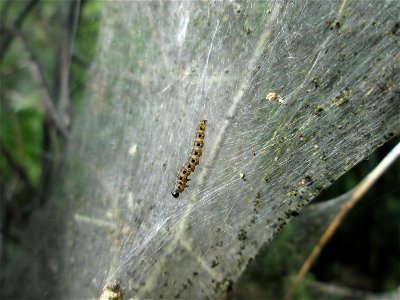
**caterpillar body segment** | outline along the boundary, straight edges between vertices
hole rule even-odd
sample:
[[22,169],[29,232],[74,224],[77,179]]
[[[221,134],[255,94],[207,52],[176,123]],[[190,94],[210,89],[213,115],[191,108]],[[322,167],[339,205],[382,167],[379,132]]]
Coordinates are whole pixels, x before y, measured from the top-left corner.
[[203,147],[204,143],[203,139],[201,139],[197,138],[197,135],[194,143],[194,147],[201,148]]
[[193,156],[194,155],[200,157],[202,154],[202,148],[195,146],[192,151],[191,155]]
[[197,128],[194,142],[192,150],[187,163],[182,167],[178,174],[176,179],[175,188],[171,191],[172,197],[178,198],[180,193],[182,193],[187,186],[187,182],[191,180],[187,177],[194,171],[196,167],[200,162],[200,157],[202,154],[202,148],[204,144],[205,131],[206,127],[207,120],[201,120]]

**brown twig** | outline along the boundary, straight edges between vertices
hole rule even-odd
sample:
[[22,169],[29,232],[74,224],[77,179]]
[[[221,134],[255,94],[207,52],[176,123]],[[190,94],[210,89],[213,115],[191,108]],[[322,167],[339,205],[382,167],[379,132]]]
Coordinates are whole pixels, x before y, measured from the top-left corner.
[[309,270],[324,247],[335,232],[343,219],[350,210],[371,187],[377,180],[387,169],[400,155],[400,142],[392,150],[378,165],[377,167],[362,180],[360,184],[355,187],[350,194],[349,200],[342,204],[341,208],[328,227],[317,244],[303,264],[300,270],[291,284],[285,296],[285,299],[291,299],[294,292],[305,275]]

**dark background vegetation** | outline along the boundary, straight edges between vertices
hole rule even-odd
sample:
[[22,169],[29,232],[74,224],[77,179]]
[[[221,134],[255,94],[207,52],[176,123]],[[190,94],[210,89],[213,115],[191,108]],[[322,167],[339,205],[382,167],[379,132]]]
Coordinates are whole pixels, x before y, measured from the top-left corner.
[[[68,141],[68,130],[73,124],[73,110],[79,108],[79,103],[85,101],[83,97],[90,64],[96,53],[96,41],[100,22],[101,2],[83,1],[1,1],[0,6],[1,13],[0,20],[1,44],[0,50],[1,70],[0,145],[1,249],[1,265],[5,263],[18,247],[23,233],[29,227],[31,215],[45,205],[50,193],[49,187],[52,180],[58,180],[51,176],[55,169],[63,168],[63,150]],[[399,199],[400,165],[398,160],[350,213],[319,259],[307,280],[343,286],[375,293],[394,290],[400,285],[400,225],[400,204]],[[274,298],[281,295],[290,277],[298,270],[292,266],[299,266],[304,258],[296,255],[298,249],[293,249],[287,242],[291,234],[291,223],[281,233],[280,237],[259,254],[236,287],[234,297],[241,298],[252,297]],[[349,172],[318,197],[317,202],[331,199],[348,191],[361,181],[400,140],[395,139],[379,149],[368,159]],[[46,107],[45,92],[49,95],[57,114],[63,121],[67,134],[58,128],[51,113]],[[1,268],[1,285],[18,283],[5,282],[7,269]],[[297,296],[302,298],[313,297],[309,292],[302,292]],[[40,71],[40,76],[32,71],[36,66]],[[65,84],[68,90],[65,96]],[[43,82],[37,79],[42,76]]]
[[[351,211],[327,245],[305,280],[305,285],[310,282],[323,283],[324,288],[332,287],[335,289],[348,288],[346,299],[357,297],[362,298],[395,290],[399,287],[400,279],[400,204],[399,199],[400,165],[398,160],[377,182]],[[289,285],[290,280],[304,262],[304,258],[290,242],[293,238],[295,222],[290,222],[281,232],[277,239],[263,249],[244,274],[238,284],[237,299],[244,299],[250,294],[259,297],[272,299],[283,296],[285,286]],[[362,162],[335,182],[332,186],[312,202],[316,203],[329,200],[339,196],[349,191],[357,185],[364,177],[368,175],[385,156],[399,141],[395,139],[378,149],[369,159]],[[309,283],[310,290],[300,290],[296,296],[300,299],[315,298],[323,292]],[[343,299],[338,296],[339,291],[332,291],[332,299]],[[323,298],[329,296],[328,291]]]

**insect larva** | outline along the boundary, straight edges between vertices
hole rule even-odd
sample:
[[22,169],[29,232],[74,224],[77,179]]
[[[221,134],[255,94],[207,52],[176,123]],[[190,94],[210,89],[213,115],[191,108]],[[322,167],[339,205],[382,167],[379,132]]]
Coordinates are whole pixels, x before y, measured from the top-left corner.
[[202,148],[204,144],[205,131],[206,127],[207,120],[201,120],[197,128],[194,142],[192,150],[187,163],[182,167],[178,174],[176,179],[175,188],[171,191],[172,197],[178,198],[180,193],[182,193],[186,187],[187,182],[190,181],[189,176],[194,171],[196,167],[199,163],[199,159],[202,154]]

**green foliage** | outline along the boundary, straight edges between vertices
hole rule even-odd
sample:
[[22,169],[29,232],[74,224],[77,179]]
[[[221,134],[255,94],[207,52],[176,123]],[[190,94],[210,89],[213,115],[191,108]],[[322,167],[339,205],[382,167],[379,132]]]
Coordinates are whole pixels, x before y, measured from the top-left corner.
[[[29,180],[36,186],[38,185],[41,172],[41,155],[40,151],[42,138],[42,129],[43,115],[40,109],[35,106],[35,104],[29,103],[29,98],[24,98],[28,101],[19,103],[20,107],[13,107],[6,113],[2,114],[0,122],[0,130],[2,134],[0,140],[1,142],[12,155],[14,160],[20,164],[26,171],[29,177]],[[2,163],[1,165],[5,167],[2,170],[3,174],[8,174],[7,178],[11,179],[14,176],[18,176],[18,174],[13,174],[13,170],[4,161],[4,156],[1,156]]]
[[[8,155],[0,155],[0,165],[2,193],[2,205],[6,211],[12,206],[14,212],[21,210],[29,215],[32,211],[26,211],[25,207],[34,207],[36,196],[40,195],[48,180],[47,174],[60,151],[60,142],[51,126],[43,104],[43,94],[41,88],[46,88],[57,111],[59,83],[59,54],[63,47],[67,49],[72,49],[69,68],[70,98],[71,103],[79,103],[86,79],[86,73],[91,61],[95,54],[96,44],[102,2],[83,1],[82,6],[77,6],[77,10],[70,12],[71,2],[59,2],[40,1],[36,2],[24,17],[18,29],[25,41],[26,46],[18,35],[9,31],[31,2],[27,1],[2,1],[0,5],[1,15],[1,29],[12,37],[8,46],[2,43],[5,50],[0,62],[0,73],[1,77],[0,94],[1,99],[0,110],[0,141],[2,148]],[[45,82],[43,87],[37,85],[30,68],[32,63],[36,63],[39,67]],[[75,18],[71,30],[69,44],[65,44],[64,40],[70,15]],[[14,213],[8,214],[2,221],[18,226]]]

